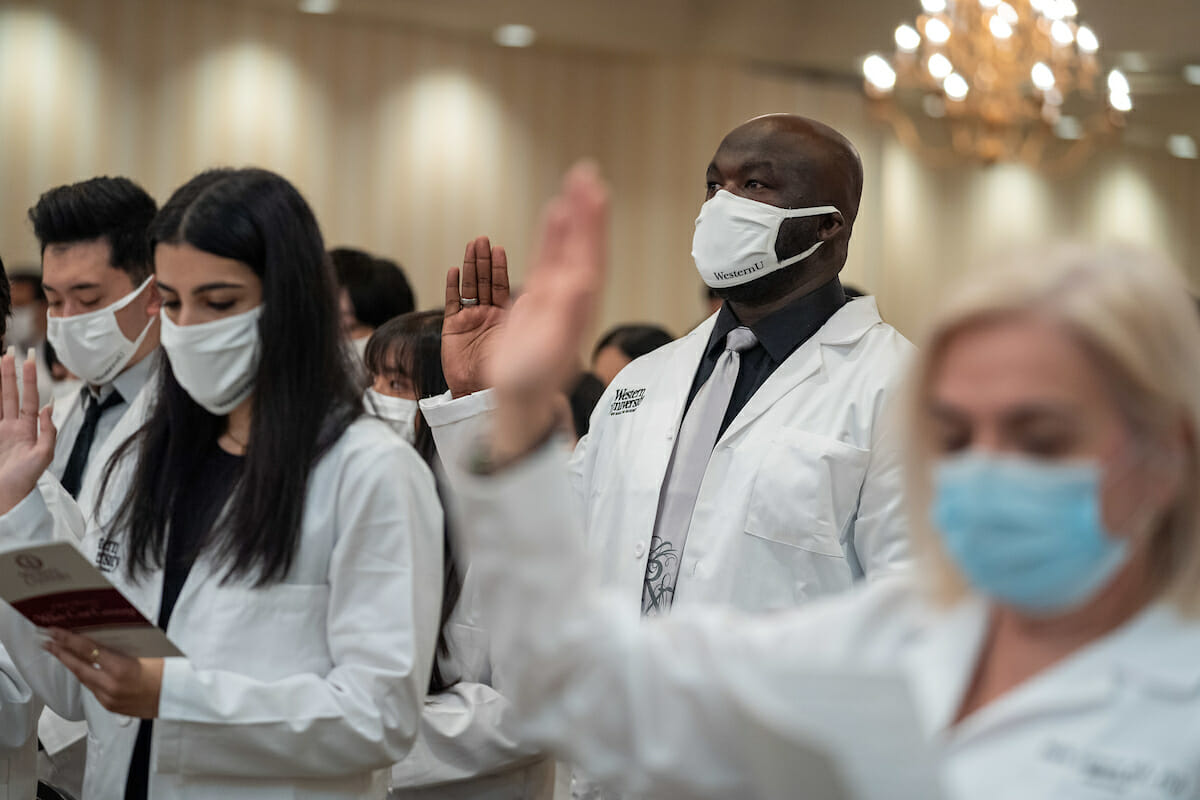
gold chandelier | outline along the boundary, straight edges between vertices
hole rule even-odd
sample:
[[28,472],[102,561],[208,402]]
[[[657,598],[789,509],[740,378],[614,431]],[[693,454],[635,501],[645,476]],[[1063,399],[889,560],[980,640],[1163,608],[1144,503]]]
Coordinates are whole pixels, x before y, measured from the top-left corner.
[[1068,168],[1078,163],[1095,145],[1113,136],[1132,107],[1128,81],[1118,69],[1109,72],[1104,86],[1099,86],[1098,40],[1093,30],[1077,21],[1078,10],[1073,0],[921,0],[922,10],[914,25],[902,24],[895,31],[896,49],[890,60],[877,52],[863,60],[864,85],[875,112],[889,122],[903,142],[934,162],[1021,160],[1042,166]]

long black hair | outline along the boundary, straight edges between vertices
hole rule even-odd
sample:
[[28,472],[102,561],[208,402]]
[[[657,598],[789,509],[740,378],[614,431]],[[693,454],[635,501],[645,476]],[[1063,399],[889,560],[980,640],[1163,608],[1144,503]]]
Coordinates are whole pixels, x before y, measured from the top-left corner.
[[[441,333],[444,313],[440,310],[406,313],[380,325],[368,341],[364,354],[364,362],[372,377],[401,371],[411,379],[418,399],[442,395],[448,388],[441,363]],[[437,647],[438,655],[449,656],[449,649],[445,634],[446,625],[461,593],[462,586],[453,551],[449,514],[445,516],[443,595]],[[436,445],[431,430],[419,412],[414,449],[438,476]],[[430,693],[444,692],[455,683],[446,678],[435,657],[429,689]],[[437,488],[443,507],[447,507],[444,488],[439,478]]]
[[[298,191],[285,178],[261,169],[219,169],[201,173],[176,191],[149,227],[150,246],[185,243],[203,252],[247,264],[262,281],[263,308],[259,322],[262,355],[255,379],[251,430],[241,474],[223,518],[205,547],[225,569],[225,579],[246,578],[260,586],[283,579],[289,571],[300,539],[303,510],[311,468],[362,411],[339,330],[335,283],[315,217]],[[132,482],[108,525],[127,531],[127,569],[132,576],[163,564],[168,524],[182,487],[189,483],[197,455],[207,450],[224,430],[225,418],[207,412],[178,384],[167,358],[160,358],[158,401],[145,425],[118,450],[106,467],[100,496],[107,494],[117,462],[133,448],[138,452]]]

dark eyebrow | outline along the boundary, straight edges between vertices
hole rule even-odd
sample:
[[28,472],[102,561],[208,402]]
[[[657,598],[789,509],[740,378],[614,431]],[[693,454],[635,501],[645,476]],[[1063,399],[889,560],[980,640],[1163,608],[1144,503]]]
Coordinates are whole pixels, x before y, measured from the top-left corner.
[[773,172],[775,168],[775,164],[768,160],[761,160],[757,161],[746,162],[740,165],[740,170],[743,172],[751,171],[761,169],[769,172]]
[[[245,288],[242,284],[226,282],[211,282],[213,283],[204,284],[193,289],[192,294],[197,295],[209,291],[221,289],[236,289]],[[173,293],[178,294],[177,290],[159,280],[155,282],[160,290],[165,290]]]
[[[94,290],[102,288],[100,284],[96,283],[78,283],[70,286],[64,291],[68,292],[90,290]],[[43,283],[43,289],[49,291],[56,293],[64,293],[54,287]]]

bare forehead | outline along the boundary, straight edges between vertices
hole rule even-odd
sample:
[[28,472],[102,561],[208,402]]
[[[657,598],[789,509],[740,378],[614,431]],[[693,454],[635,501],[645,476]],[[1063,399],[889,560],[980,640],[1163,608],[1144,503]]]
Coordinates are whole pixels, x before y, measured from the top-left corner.
[[798,130],[783,129],[773,126],[742,126],[729,134],[720,144],[713,159],[714,164],[725,169],[739,164],[763,162],[781,169],[801,168],[823,162],[828,156],[828,147],[814,137]]

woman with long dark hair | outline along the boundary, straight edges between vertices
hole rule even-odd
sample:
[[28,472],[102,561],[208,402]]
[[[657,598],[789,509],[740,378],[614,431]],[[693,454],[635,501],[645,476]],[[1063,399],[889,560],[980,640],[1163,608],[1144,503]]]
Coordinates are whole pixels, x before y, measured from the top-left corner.
[[[143,428],[120,448],[106,467],[94,525],[84,536],[83,549],[140,610],[167,632],[186,657],[135,660],[70,632],[54,630],[44,653],[34,628],[10,611],[0,614],[0,636],[36,692],[62,716],[88,720],[90,731],[84,795],[97,798],[366,798],[384,795],[384,769],[404,756],[415,738],[434,648],[440,595],[442,517],[430,471],[383,423],[365,416],[339,336],[335,286],[313,212],[290,183],[269,171],[251,169],[206,171],[178,189],[150,227],[158,287],[163,296],[163,360],[158,400]],[[53,520],[33,485],[54,435],[44,413],[39,438],[35,397],[16,421],[5,413],[5,440],[0,451],[0,530],[47,536]],[[16,370],[7,356],[0,377],[8,393]]]

